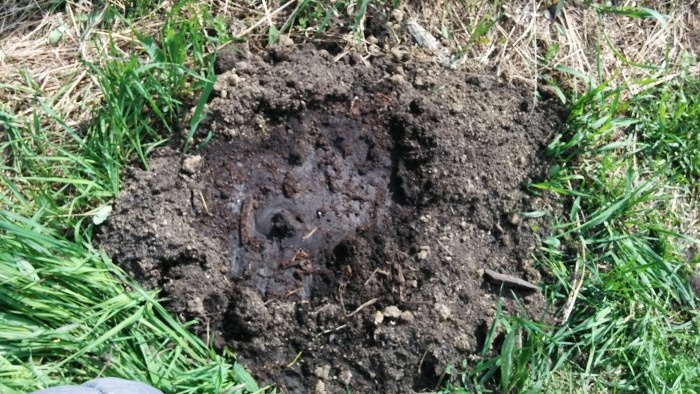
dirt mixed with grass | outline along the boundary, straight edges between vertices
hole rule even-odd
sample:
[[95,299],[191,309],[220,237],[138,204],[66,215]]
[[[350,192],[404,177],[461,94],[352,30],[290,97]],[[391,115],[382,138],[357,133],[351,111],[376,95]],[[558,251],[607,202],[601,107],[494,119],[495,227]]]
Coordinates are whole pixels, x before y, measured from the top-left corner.
[[[545,309],[543,294],[514,280],[540,283],[541,277],[528,255],[538,247],[532,230],[536,221],[524,218],[521,212],[548,209],[547,202],[525,193],[527,183],[544,179],[548,166],[543,149],[562,123],[562,109],[554,100],[533,105],[529,90],[490,78],[448,70],[432,63],[402,62],[379,56],[368,65],[352,53],[337,61],[325,49],[276,49],[261,55],[223,56],[218,68],[222,71],[200,132],[215,135],[201,153],[184,157],[168,149],[152,158],[148,172],[132,168],[114,212],[100,232],[101,244],[120,265],[149,287],[162,287],[171,313],[204,322],[198,332],[220,346],[230,346],[254,375],[286,392],[399,392],[434,390],[441,386],[446,364],[458,362],[481,347],[494,320],[500,295],[504,311],[540,320]],[[496,271],[516,278],[506,284],[484,271]]]

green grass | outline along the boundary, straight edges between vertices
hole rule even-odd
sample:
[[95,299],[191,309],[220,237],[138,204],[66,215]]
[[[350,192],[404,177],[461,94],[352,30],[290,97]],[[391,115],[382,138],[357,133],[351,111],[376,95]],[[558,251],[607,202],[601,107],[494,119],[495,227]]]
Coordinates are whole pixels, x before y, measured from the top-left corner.
[[217,356],[179,322],[173,320],[150,292],[146,292],[135,285],[101,253],[93,249],[87,240],[74,242],[39,224],[41,217],[29,218],[3,211],[0,215],[0,228],[3,245],[0,251],[0,304],[2,308],[0,320],[0,387],[3,393],[24,392],[65,382],[81,382],[100,376],[121,376],[151,383],[168,393],[238,393],[258,390],[254,380],[229,356]]
[[[210,17],[205,7],[182,1],[171,9],[165,24],[156,36],[141,34],[134,28],[135,44],[126,52],[112,43],[99,62],[85,66],[97,78],[103,96],[102,105],[93,109],[91,122],[76,128],[65,123],[41,97],[39,91],[32,119],[26,121],[6,112],[0,115],[0,127],[7,132],[1,147],[0,238],[0,392],[16,393],[68,382],[80,383],[98,376],[117,376],[149,382],[167,393],[238,393],[259,391],[258,386],[231,354],[217,355],[164,310],[152,292],[145,292],[90,244],[93,222],[100,222],[109,211],[109,204],[120,192],[120,169],[131,160],[146,166],[148,154],[173,134],[182,109],[213,84],[212,48],[230,39],[219,21]],[[153,6],[142,2],[122,13],[111,4],[106,5],[103,23],[114,21],[138,26],[138,17],[149,13]],[[202,116],[200,99],[199,114],[193,118],[192,132]],[[220,33],[209,37],[208,31]]]
[[625,88],[609,89],[603,83],[572,102],[565,132],[550,143],[549,152],[555,161],[547,181],[532,185],[535,192],[547,192],[561,196],[567,201],[565,214],[557,216],[551,237],[545,239],[538,263],[552,275],[545,289],[556,316],[561,316],[562,310],[578,279],[583,279],[573,312],[565,324],[538,323],[516,316],[498,316],[484,349],[496,341],[499,352],[491,356],[484,350],[481,361],[463,364],[462,384],[447,390],[451,392],[548,393],[591,392],[700,393],[700,315],[697,301],[686,279],[694,267],[684,251],[684,246],[697,241],[679,232],[689,208],[698,209],[698,172],[700,168],[700,82],[686,78],[622,99]]

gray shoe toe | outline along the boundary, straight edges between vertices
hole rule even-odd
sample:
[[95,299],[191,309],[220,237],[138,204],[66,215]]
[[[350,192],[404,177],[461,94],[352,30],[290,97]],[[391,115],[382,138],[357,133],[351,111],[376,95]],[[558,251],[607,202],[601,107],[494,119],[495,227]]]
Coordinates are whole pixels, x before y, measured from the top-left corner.
[[148,385],[139,382],[117,378],[100,378],[89,381],[80,386],[62,386],[43,389],[29,394],[163,394],[162,392]]

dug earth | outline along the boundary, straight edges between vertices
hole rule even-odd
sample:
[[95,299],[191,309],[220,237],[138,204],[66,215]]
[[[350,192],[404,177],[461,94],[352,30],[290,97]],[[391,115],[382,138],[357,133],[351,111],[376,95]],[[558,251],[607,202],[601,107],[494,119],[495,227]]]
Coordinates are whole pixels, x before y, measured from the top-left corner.
[[[548,166],[544,148],[563,120],[558,106],[545,100],[533,105],[533,90],[490,78],[417,62],[400,62],[386,56],[367,59],[352,54],[336,59],[329,52],[312,48],[276,50],[257,55],[232,47],[217,60],[218,80],[192,147],[212,137],[200,150],[183,156],[180,150],[165,147],[152,155],[148,170],[129,168],[124,187],[108,222],[97,230],[97,241],[122,268],[147,287],[161,289],[170,311],[184,320],[197,318],[197,334],[220,349],[229,347],[261,383],[275,384],[280,393],[403,393],[433,391],[446,381],[445,369],[481,351],[500,302],[503,312],[538,318],[544,310],[544,297],[526,284],[541,282],[541,273],[531,265],[531,254],[537,249],[537,222],[522,212],[551,210],[546,199],[527,191],[528,184],[545,176]],[[521,282],[502,285],[501,274]]]

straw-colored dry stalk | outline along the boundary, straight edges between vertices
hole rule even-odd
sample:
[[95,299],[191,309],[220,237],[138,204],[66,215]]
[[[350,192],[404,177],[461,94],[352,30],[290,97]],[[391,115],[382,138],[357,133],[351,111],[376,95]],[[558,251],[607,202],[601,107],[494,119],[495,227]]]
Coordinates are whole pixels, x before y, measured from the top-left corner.
[[[540,83],[542,75],[555,80],[563,88],[581,91],[586,88],[584,81],[557,70],[566,67],[598,80],[610,80],[612,84],[629,83],[647,77],[663,76],[656,84],[673,78],[685,58],[697,56],[700,24],[696,2],[676,1],[620,1],[620,6],[644,6],[659,9],[665,20],[596,13],[596,7],[579,5],[580,1],[566,1],[557,9],[558,1],[528,0],[500,2],[485,1],[461,2],[451,0],[407,1],[399,9],[403,21],[414,20],[439,39],[446,50],[463,54],[462,67],[498,74],[502,77]],[[113,25],[107,30],[100,24],[104,3],[87,0],[2,0],[0,11],[0,94],[3,98],[4,110],[23,116],[31,114],[37,98],[44,100],[71,124],[84,121],[90,107],[100,100],[98,84],[84,66],[84,61],[98,61],[110,38],[125,51],[134,40],[132,26]],[[253,1],[208,0],[212,14],[228,18],[231,34],[264,36],[270,23],[279,28],[293,11],[294,2],[287,2],[285,7],[279,0]],[[138,22],[138,29],[155,33],[163,22],[163,13],[172,6],[172,1],[162,1],[156,11]],[[396,34],[394,43],[382,49],[392,52],[397,48],[412,50],[413,42],[400,42],[405,35]],[[375,13],[392,14],[390,9],[369,8],[368,17]],[[395,30],[402,29],[400,21],[387,17]],[[302,32],[292,36],[298,42],[309,38]],[[122,9],[126,6],[117,0],[108,3]],[[330,30],[329,34],[341,37],[343,32]],[[350,8],[342,12],[356,12],[350,0]],[[668,67],[664,74],[653,68]],[[348,35],[348,40],[356,40],[356,36]],[[651,68],[637,67],[640,63]]]

